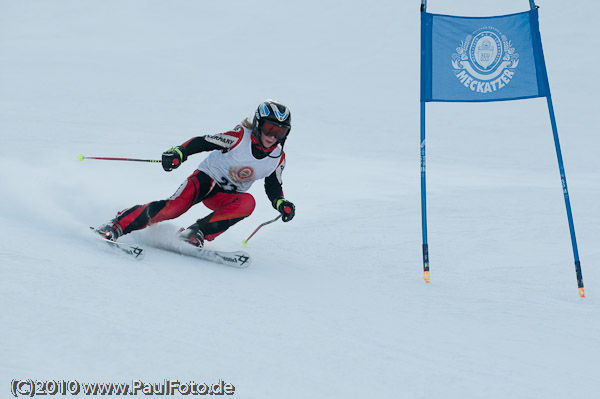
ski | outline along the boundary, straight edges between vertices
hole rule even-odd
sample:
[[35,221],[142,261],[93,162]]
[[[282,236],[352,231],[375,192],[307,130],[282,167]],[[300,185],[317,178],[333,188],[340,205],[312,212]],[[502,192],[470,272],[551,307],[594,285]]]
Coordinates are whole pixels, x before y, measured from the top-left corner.
[[99,240],[105,243],[116,250],[118,250],[125,254],[131,256],[137,260],[142,260],[145,256],[145,250],[141,247],[135,244],[128,244],[110,240],[106,239],[99,235],[96,228],[90,227],[93,232],[94,236]]
[[180,253],[184,255],[196,257],[205,260],[237,268],[246,268],[251,265],[252,259],[248,253],[241,251],[228,252],[199,248],[195,248],[193,252],[185,251],[185,253],[177,251],[177,253]]
[[[252,259],[250,255],[243,251],[223,251],[198,248],[177,239],[167,239],[156,242],[146,243],[150,247],[178,254],[184,256],[188,256],[232,267],[243,269],[251,265]],[[129,244],[116,241],[108,240],[99,235],[96,228],[90,227],[95,237],[113,248],[138,260],[142,260],[145,256],[145,249],[136,244]]]
[[250,255],[243,251],[226,251],[212,250],[204,248],[198,248],[178,240],[174,242],[172,241],[166,240],[159,243],[155,243],[147,244],[151,247],[186,256],[194,257],[200,259],[220,264],[237,268],[247,268],[252,263],[252,259]]
[[202,247],[197,247],[183,241],[180,237],[180,233],[186,229],[180,228],[175,234],[167,232],[168,226],[164,226],[163,234],[149,234],[145,237],[144,244],[151,247],[185,256],[194,257],[203,260],[228,266],[241,269],[247,268],[252,262],[251,256],[247,253],[243,251],[224,251],[209,249]]

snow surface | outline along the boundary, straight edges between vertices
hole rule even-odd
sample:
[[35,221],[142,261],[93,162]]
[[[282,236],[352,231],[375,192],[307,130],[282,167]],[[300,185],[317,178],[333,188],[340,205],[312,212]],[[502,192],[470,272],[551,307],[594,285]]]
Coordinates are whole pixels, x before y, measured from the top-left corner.
[[[419,152],[419,1],[287,1],[0,0],[0,175],[1,195],[0,286],[0,396],[8,397],[12,378],[65,379],[92,382],[160,382],[166,378],[210,383],[223,379],[236,387],[235,398],[543,398],[596,397],[600,389],[600,269],[600,174],[598,118],[598,1],[539,0],[541,29],[572,203],[587,298],[578,298],[569,233],[545,99],[483,104],[427,104],[428,217],[432,284],[422,281]],[[151,249],[142,263],[124,258],[90,240],[87,226],[100,224],[128,206],[170,196],[206,155],[199,153],[177,170],[166,174],[158,164],[91,161],[77,162],[77,154],[157,159],[164,150],[195,136],[232,128],[266,98],[276,98],[291,107],[294,126],[286,147],[285,195],[298,206],[295,220],[266,226],[249,243],[254,265],[243,271]],[[528,1],[429,1],[429,12],[481,16],[525,11]],[[213,248],[236,250],[257,225],[276,215],[258,182],[251,191],[259,201],[255,213],[209,245]],[[200,204],[178,219],[122,238],[127,242],[141,242],[165,230],[187,225],[209,212]]]

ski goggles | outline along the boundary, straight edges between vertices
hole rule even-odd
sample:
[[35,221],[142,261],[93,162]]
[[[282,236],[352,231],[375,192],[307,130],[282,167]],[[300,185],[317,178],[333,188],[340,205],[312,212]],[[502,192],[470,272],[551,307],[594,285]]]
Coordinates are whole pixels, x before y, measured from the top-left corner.
[[285,126],[279,125],[269,121],[264,121],[262,128],[262,133],[266,136],[271,136],[275,137],[279,140],[283,140],[288,134],[290,130],[290,126]]

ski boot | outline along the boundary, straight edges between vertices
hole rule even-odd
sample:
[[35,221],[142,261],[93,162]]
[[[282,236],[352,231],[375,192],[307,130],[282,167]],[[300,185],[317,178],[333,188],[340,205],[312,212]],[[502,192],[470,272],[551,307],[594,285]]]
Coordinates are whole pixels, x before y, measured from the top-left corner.
[[200,229],[199,223],[194,223],[186,229],[181,228],[179,231],[179,235],[180,239],[198,248],[202,248],[204,243],[204,233]]
[[112,241],[116,241],[119,237],[123,235],[123,231],[119,223],[114,219],[95,229],[97,233],[107,240]]

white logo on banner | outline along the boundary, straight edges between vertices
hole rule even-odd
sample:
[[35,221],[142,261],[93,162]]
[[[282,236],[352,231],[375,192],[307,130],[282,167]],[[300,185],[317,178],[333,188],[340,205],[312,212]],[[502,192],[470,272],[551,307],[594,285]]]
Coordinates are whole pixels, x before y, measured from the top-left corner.
[[506,36],[493,27],[483,27],[468,35],[452,56],[452,64],[456,76],[464,86],[477,93],[490,93],[501,89],[507,85],[512,79],[519,62],[519,56]]

